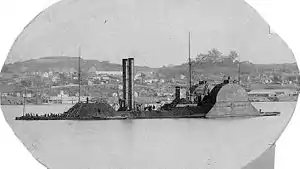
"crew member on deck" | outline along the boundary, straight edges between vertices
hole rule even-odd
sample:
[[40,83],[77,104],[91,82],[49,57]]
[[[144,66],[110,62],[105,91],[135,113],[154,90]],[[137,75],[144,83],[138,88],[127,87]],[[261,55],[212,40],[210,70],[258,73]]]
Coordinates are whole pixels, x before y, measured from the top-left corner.
[[208,93],[208,85],[206,81],[200,81],[199,84],[198,89],[197,89],[199,93],[198,94],[198,104],[196,105],[201,106],[204,98]]
[[209,86],[207,82],[208,81],[204,81],[204,90],[203,88],[204,92],[203,90],[202,102],[204,102],[207,98],[209,94]]

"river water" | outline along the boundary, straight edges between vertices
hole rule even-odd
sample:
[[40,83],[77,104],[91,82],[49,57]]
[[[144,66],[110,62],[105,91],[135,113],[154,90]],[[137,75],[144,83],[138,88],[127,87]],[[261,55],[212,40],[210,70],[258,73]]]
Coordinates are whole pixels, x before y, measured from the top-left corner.
[[[240,119],[165,119],[110,121],[15,121],[14,118],[22,115],[23,106],[2,106],[3,113],[8,123],[12,128],[15,133],[22,141],[35,158],[51,169],[112,169],[116,168],[137,169],[156,169],[160,168],[181,169],[185,168],[192,169],[206,169],[210,168],[225,169],[240,169],[258,157],[271,146],[280,135],[290,119],[295,108],[297,102],[285,102],[283,103],[253,103],[254,106],[265,111],[280,111],[281,115],[277,117],[264,117]],[[34,106],[28,105],[25,112],[40,112],[45,113],[49,112],[58,113],[68,110],[72,105],[46,105]]]

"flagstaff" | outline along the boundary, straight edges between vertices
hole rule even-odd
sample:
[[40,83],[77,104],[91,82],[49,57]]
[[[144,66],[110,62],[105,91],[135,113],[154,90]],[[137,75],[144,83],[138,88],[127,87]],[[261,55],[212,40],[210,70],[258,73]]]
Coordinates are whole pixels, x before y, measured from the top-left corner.
[[189,99],[191,102],[192,98],[191,100],[192,94],[192,72],[191,67],[192,65],[191,64],[190,49],[190,37],[191,35],[189,31],[189,41],[188,45],[189,49]]
[[80,94],[81,90],[81,71],[80,67],[81,53],[81,49],[79,45],[78,52],[78,82],[79,86],[78,97],[78,102],[80,102],[80,98],[81,92]]

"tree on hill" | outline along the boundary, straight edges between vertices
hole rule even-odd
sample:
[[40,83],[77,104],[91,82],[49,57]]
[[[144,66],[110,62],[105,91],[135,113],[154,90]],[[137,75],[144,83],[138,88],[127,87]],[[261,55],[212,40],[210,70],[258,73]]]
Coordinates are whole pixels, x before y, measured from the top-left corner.
[[20,82],[23,87],[31,87],[32,83],[33,82],[29,79],[23,79],[25,80],[21,80],[21,82]]
[[223,53],[218,50],[219,49],[214,48],[210,50],[209,49],[208,54],[201,54],[203,53],[198,54],[196,58],[196,62],[202,62],[204,60],[212,61],[216,61],[216,60],[221,58],[223,54]]
[[223,53],[218,50],[219,49],[214,48],[209,51],[208,52],[208,57],[213,58],[211,59],[215,60],[222,57]]
[[239,56],[237,52],[235,51],[230,51],[229,56],[228,57],[233,61],[235,61]]
[[203,60],[209,59],[207,58],[209,57],[205,54],[199,53],[201,54],[198,54],[195,60],[197,60],[194,62],[198,63],[202,61]]

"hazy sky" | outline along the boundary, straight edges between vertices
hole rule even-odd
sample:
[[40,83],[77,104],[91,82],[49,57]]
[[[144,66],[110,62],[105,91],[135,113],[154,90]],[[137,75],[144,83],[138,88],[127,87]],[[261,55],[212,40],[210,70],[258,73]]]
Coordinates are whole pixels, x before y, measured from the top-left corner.
[[188,32],[191,31],[191,56],[195,57],[198,53],[206,53],[209,49],[216,48],[226,54],[231,50],[235,50],[240,54],[241,60],[246,60],[256,63],[276,63],[295,62],[294,56],[283,40],[279,36],[269,34],[269,26],[251,7],[242,0],[64,0],[52,6],[38,16],[26,27],[13,46],[7,61],[16,61],[49,56],[77,56],[77,45],[81,46],[83,58],[87,59],[108,60],[115,63],[121,63],[121,58],[134,57],[136,64],[154,67],[171,64],[180,64],[187,61],[188,53]]

